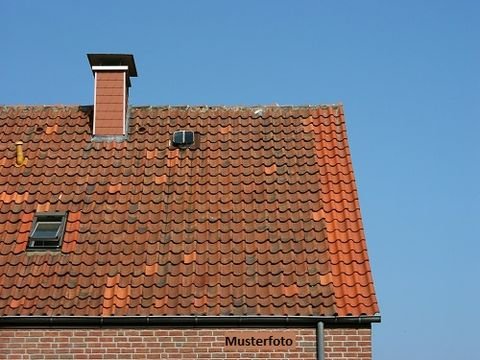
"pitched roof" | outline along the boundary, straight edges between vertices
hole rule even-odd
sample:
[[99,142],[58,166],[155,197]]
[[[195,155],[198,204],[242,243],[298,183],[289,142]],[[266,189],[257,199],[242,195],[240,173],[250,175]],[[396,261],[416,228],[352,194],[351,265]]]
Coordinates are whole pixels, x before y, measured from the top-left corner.
[[[130,109],[129,137],[123,142],[94,142],[91,137],[91,107],[0,107],[0,312],[1,316],[24,315],[133,316],[160,315],[249,315],[356,316],[377,314],[378,308],[371,275],[345,127],[342,106],[305,107],[134,107]],[[25,250],[35,211],[69,211],[62,252],[31,252]],[[197,149],[179,150],[168,146],[173,131],[186,128],[196,131],[201,138]],[[25,166],[15,167],[15,141],[24,141],[23,150],[28,160]]]

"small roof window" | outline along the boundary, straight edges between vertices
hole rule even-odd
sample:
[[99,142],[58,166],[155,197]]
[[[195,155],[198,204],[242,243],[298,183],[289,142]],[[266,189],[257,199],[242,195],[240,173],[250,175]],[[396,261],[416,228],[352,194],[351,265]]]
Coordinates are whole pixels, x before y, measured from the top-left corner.
[[35,216],[29,238],[28,249],[31,250],[51,250],[60,249],[62,242],[64,233],[67,214],[64,212],[59,212],[55,213],[37,213]]
[[185,148],[190,146],[194,144],[195,140],[195,134],[193,131],[189,130],[182,130],[174,132],[174,133],[172,137],[172,145],[176,147]]

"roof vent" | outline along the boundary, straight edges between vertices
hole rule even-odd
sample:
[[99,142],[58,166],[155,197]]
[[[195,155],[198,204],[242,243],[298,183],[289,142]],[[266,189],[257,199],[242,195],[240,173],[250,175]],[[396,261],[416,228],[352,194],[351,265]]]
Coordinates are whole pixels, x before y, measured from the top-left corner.
[[186,148],[189,147],[195,143],[195,135],[194,131],[186,130],[175,131],[172,137],[172,145],[176,147],[182,148]]
[[22,145],[23,145],[23,142],[22,141],[18,141],[15,143],[16,149],[16,160],[15,165],[16,167],[20,167],[26,164],[27,160],[28,159],[24,157]]

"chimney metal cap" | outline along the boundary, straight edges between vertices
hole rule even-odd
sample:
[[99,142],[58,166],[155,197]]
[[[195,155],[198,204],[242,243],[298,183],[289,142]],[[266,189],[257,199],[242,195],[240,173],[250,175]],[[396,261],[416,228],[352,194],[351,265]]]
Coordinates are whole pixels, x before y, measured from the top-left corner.
[[137,72],[135,63],[134,58],[132,54],[87,54],[88,59],[91,67],[96,66],[128,66],[128,77],[137,77]]

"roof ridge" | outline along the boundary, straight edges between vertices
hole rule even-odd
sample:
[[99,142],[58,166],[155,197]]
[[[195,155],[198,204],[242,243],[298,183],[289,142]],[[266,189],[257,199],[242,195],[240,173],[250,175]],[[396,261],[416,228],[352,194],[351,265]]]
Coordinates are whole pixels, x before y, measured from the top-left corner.
[[264,104],[244,105],[238,104],[230,105],[212,104],[190,105],[161,105],[163,104],[155,105],[131,105],[130,108],[137,109],[135,108],[144,109],[155,109],[159,108],[164,109],[205,109],[203,108],[212,109],[249,109],[268,108],[272,108],[279,109],[277,108],[288,109],[305,109],[328,108],[336,108],[343,107],[343,103],[337,103],[329,104],[321,103],[319,104],[303,104],[299,105],[287,104]]
[[[260,108],[289,109],[312,109],[321,108],[325,109],[330,108],[338,108],[343,107],[343,103],[333,103],[331,104],[321,103],[319,104],[303,104],[299,105],[287,104],[266,104],[244,105],[237,104],[237,105],[206,104],[198,105],[170,105],[166,104],[152,105],[130,105],[129,107],[133,109],[213,109],[256,109]],[[0,109],[9,109],[13,108],[24,109],[39,109],[74,108],[88,108],[93,107],[93,104],[38,104],[34,105],[30,104],[0,104]]]

